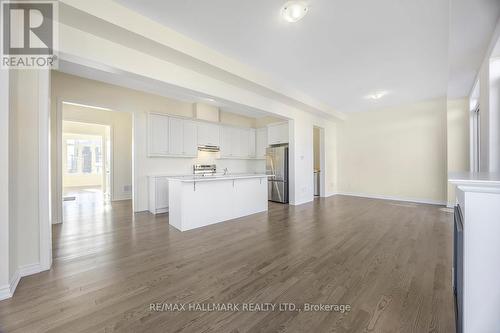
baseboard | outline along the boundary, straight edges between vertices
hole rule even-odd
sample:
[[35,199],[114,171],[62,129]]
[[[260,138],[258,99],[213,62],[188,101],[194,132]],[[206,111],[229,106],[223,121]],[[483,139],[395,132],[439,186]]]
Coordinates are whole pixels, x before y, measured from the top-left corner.
[[358,197],[374,199],[386,200],[395,201],[408,202],[433,205],[446,206],[448,202],[444,201],[434,200],[415,198],[407,198],[390,196],[376,195],[359,193],[343,192],[338,192],[334,195],[340,195]]
[[314,201],[314,198],[310,200],[306,200],[297,202],[289,202],[290,205],[297,206],[304,204],[309,203]]
[[9,284],[4,286],[0,288],[0,300],[3,300],[8,299],[12,297],[14,293],[21,278],[19,271],[18,269],[14,274],[9,283]]
[[110,201],[112,202],[125,201],[132,200],[132,196],[128,197],[122,197],[114,198]]
[[15,272],[9,284],[2,287],[0,287],[0,300],[11,298],[13,296],[16,289],[21,278],[27,276],[41,272],[50,269],[44,267],[38,263],[30,264],[22,266]]
[[23,277],[41,272],[47,270],[47,268],[42,267],[42,265],[38,263],[34,263],[36,264],[30,264],[22,266],[19,269],[19,273],[20,277]]
[[9,285],[5,285],[1,287],[0,288],[0,301],[7,299],[13,296],[11,294],[10,291],[10,287]]

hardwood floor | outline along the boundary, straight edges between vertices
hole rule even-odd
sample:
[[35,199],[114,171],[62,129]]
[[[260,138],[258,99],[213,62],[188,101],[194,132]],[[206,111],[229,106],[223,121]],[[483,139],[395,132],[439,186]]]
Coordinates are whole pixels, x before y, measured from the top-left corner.
[[[168,215],[154,216],[148,213],[132,214],[131,202],[117,202],[86,215],[81,208],[63,225],[55,226],[53,231],[54,263],[51,271],[23,278],[13,298],[0,302],[0,331],[7,332],[341,332],[455,332],[451,285],[452,215],[442,207],[340,196],[336,196],[295,207],[271,203],[268,212],[181,233],[168,226]],[[292,303],[299,307],[305,303],[344,304],[351,306],[351,312],[338,312],[272,311],[242,312],[242,303]],[[190,311],[152,312],[151,303],[232,303],[240,306],[240,311],[214,312]]]

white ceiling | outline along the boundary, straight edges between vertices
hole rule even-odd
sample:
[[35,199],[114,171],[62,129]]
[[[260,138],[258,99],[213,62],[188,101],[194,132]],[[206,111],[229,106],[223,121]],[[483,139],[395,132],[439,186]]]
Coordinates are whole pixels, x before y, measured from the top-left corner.
[[[330,105],[339,111],[361,111],[444,96],[447,89],[448,65],[448,0],[417,1],[385,0],[370,1],[354,0],[309,0],[310,11],[304,19],[294,24],[283,21],[278,12],[286,0],[258,0],[246,1],[224,0],[140,0],[117,0],[118,2],[155,20],[221,53],[269,74],[278,80],[290,83],[297,89]],[[379,90],[388,90],[389,94],[377,101],[368,100],[363,97]]]
[[500,14],[500,0],[452,0],[450,8],[449,66],[450,68],[448,92],[448,97],[453,98],[467,96],[471,92],[478,70],[486,56],[489,47],[491,47],[490,42]]
[[239,114],[245,116],[255,118],[260,118],[270,116],[268,113],[224,100],[213,100],[208,96],[203,96],[195,92],[184,89],[164,83],[129,73],[100,66],[94,63],[75,58],[76,59],[59,60],[59,71],[64,73],[123,87],[131,89],[191,103],[202,103],[218,106],[222,111]]

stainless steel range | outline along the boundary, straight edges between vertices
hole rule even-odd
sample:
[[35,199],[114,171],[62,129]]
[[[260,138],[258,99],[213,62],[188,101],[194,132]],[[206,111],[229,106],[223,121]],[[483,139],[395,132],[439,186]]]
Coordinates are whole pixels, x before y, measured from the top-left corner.
[[198,176],[202,176],[200,177],[207,176],[211,176],[216,175],[216,173],[217,169],[215,164],[210,165],[200,164],[195,164],[197,165],[193,165],[193,175]]

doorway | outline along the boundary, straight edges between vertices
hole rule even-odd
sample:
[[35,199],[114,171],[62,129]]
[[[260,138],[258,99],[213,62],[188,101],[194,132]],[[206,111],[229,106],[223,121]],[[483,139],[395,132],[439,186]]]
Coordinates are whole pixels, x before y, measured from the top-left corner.
[[118,202],[132,201],[133,186],[132,167],[133,158],[132,147],[132,117],[130,113],[117,111],[106,108],[68,101],[60,98],[57,105],[57,126],[54,127],[56,139],[56,153],[54,161],[54,182],[55,204],[53,224],[58,224],[71,220],[76,225],[83,221],[91,221],[98,216],[102,216],[104,220],[110,214]]
[[325,150],[324,129],[320,127],[313,126],[313,180],[314,198],[325,197]]
[[81,217],[82,212],[92,213],[96,210],[108,205],[112,196],[111,179],[111,126],[93,123],[62,120],[62,157],[61,162],[63,193],[63,220],[69,220],[76,216]]

